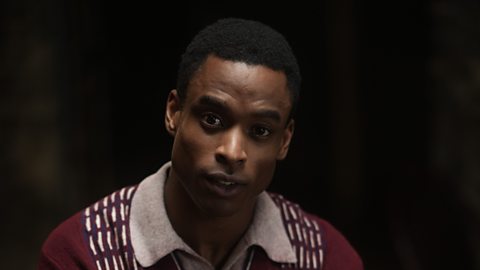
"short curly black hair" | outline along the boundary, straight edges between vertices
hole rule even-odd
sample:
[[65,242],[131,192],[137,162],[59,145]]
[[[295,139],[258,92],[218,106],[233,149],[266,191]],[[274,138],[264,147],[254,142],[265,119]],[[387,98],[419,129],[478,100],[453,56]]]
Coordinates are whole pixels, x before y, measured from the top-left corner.
[[181,101],[185,100],[187,90],[193,75],[200,67],[210,54],[226,60],[243,62],[248,64],[265,66],[277,71],[281,71],[285,73],[287,80],[287,85],[290,93],[292,108],[289,116],[292,117],[297,105],[300,91],[301,77],[296,58],[290,46],[284,36],[277,31],[261,22],[236,18],[225,18],[217,21],[209,25],[199,32],[193,39],[182,56],[178,72],[177,81],[177,91]]

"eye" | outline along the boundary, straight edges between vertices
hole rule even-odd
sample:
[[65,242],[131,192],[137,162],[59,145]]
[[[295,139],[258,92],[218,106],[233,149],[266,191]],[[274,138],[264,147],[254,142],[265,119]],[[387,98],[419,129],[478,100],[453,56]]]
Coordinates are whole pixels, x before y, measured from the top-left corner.
[[222,121],[219,117],[214,114],[210,113],[207,113],[202,116],[201,120],[203,124],[209,127],[216,128],[222,127],[223,125]]
[[271,131],[269,128],[261,126],[254,126],[251,131],[251,133],[254,137],[259,138],[266,138],[270,136],[272,132]]

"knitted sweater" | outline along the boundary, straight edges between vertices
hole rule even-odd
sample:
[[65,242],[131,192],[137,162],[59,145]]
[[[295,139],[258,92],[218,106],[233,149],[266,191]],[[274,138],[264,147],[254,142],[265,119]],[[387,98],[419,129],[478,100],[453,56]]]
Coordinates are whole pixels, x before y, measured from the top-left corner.
[[[152,267],[144,268],[135,260],[135,252],[132,246],[129,223],[131,203],[138,185],[124,188],[102,199],[68,219],[57,227],[49,236],[42,248],[38,269],[42,270],[51,269],[76,269],[101,270],[134,269],[181,269],[173,253],[160,259]],[[260,246],[252,246],[245,269],[312,269],[335,270],[363,270],[361,259],[342,234],[326,221],[302,210],[298,205],[287,200],[280,195],[272,193],[268,193],[281,212],[282,222],[296,256],[296,263],[279,263],[270,259]]]

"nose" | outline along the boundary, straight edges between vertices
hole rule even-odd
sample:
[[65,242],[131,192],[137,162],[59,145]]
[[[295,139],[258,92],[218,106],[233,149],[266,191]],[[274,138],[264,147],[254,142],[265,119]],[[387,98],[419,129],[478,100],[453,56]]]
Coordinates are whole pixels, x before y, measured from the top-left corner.
[[245,149],[245,142],[244,133],[241,128],[237,127],[233,127],[228,130],[226,130],[222,136],[220,143],[217,148],[215,153],[215,157],[218,162],[227,166],[232,169],[243,165],[247,159],[247,155]]

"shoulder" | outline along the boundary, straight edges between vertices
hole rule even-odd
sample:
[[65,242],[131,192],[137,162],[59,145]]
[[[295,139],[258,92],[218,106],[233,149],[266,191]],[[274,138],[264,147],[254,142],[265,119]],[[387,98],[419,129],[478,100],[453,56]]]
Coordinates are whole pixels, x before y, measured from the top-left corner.
[[[97,269],[99,264],[109,264],[111,259],[113,264],[116,264],[111,254],[122,254],[127,257],[134,257],[130,250],[129,231],[128,224],[129,210],[132,198],[137,186],[131,186],[119,190],[105,197],[98,201],[64,221],[52,231],[44,243],[42,247],[39,263],[39,269]],[[123,260],[131,258],[119,258]],[[102,269],[104,265],[100,265]]]
[[82,229],[82,220],[83,210],[70,217],[55,228],[50,234],[42,246],[39,263],[39,269],[93,269],[93,264],[83,238]]
[[311,268],[306,263],[312,264],[316,262],[321,265],[323,270],[340,270],[344,269],[355,270],[359,270],[363,269],[363,264],[358,254],[342,233],[327,221],[313,214],[306,212],[297,204],[286,199],[281,195],[269,192],[270,196],[280,210],[283,222],[288,235],[297,255],[299,267]]
[[83,220],[84,228],[83,232],[91,256],[96,264],[98,269],[110,269],[119,267],[129,269],[136,266],[130,236],[130,228],[129,224],[130,216],[130,211],[133,195],[137,189],[138,185],[123,188],[98,201],[85,209],[83,215]]

